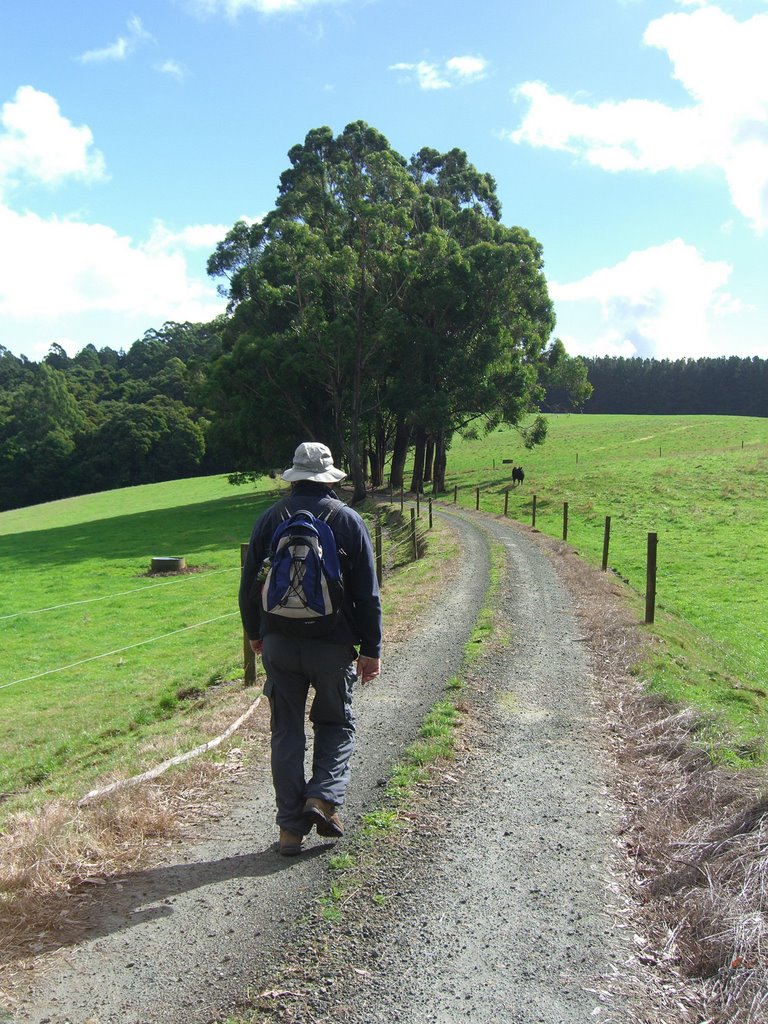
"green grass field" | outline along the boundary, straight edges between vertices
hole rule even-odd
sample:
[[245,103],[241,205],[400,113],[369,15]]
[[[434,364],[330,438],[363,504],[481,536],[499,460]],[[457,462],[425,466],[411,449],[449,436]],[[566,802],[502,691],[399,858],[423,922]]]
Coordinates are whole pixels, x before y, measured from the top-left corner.
[[[237,682],[242,676],[242,637],[236,606],[240,549],[261,506],[273,497],[275,482],[237,490],[220,476],[126,489],[0,513],[0,810],[7,812],[54,795],[80,795],[104,774],[129,774],[210,738],[211,715],[220,692],[230,721],[255,695]],[[589,562],[600,563],[605,515],[613,517],[610,565],[635,590],[638,616],[642,617],[647,532],[659,534],[659,570],[656,633],[661,639],[641,672],[662,693],[721,713],[739,736],[736,742],[713,740],[713,749],[737,763],[766,757],[760,742],[768,728],[768,536],[768,420],[696,417],[590,417],[550,416],[549,438],[541,450],[526,452],[517,433],[505,428],[477,441],[456,439],[449,454],[447,487],[458,486],[460,504],[474,508],[476,486],[481,486],[481,509],[500,515],[513,461],[526,469],[526,483],[509,494],[509,515],[530,524],[532,495],[537,495],[537,528],[559,537],[564,500],[569,502],[569,541]],[[201,572],[163,579],[146,577],[151,555],[182,555]],[[418,590],[416,566],[403,573],[407,587]],[[411,600],[394,589],[384,595],[388,604]]]
[[543,448],[526,452],[516,431],[501,429],[480,440],[455,440],[448,457],[447,487],[459,486],[459,504],[475,507],[475,486],[481,486],[481,509],[501,514],[511,469],[504,458],[524,467],[525,484],[509,493],[509,516],[531,525],[533,494],[537,499],[537,529],[562,537],[564,502],[568,502],[568,540],[586,560],[600,565],[605,517],[611,516],[610,566],[639,594],[645,593],[647,533],[658,532],[657,632],[667,640],[664,648],[645,669],[655,687],[674,697],[723,713],[744,739],[745,750],[768,731],[768,428],[768,419],[732,417],[626,417],[565,415],[549,417],[549,435]]
[[[49,795],[89,784],[94,769],[130,771],[140,764],[154,743],[162,757],[179,751],[165,748],[163,734],[176,731],[179,713],[188,718],[179,740],[185,749],[198,742],[196,697],[216,683],[242,676],[242,636],[236,604],[241,542],[247,540],[256,514],[276,485],[265,480],[264,493],[232,488],[223,476],[140,487],[71,499],[0,514],[0,573],[3,583],[0,605],[0,795],[31,787]],[[175,577],[147,577],[151,555],[182,555],[202,571]]]
[[[241,543],[248,540],[255,517],[286,485],[265,478],[258,487],[231,488],[224,476],[145,486],[80,497],[0,514],[0,652],[0,819],[19,808],[30,808],[53,796],[80,797],[99,779],[132,775],[207,740],[230,724],[254,699],[260,688],[243,686],[243,641],[237,604]],[[392,526],[385,530],[385,563],[389,567],[383,602],[388,621],[417,614],[420,588],[440,572],[440,561],[457,555],[447,531],[434,531],[430,558],[411,564],[409,533],[394,514]],[[160,578],[147,576],[152,555],[183,555],[194,573]]]

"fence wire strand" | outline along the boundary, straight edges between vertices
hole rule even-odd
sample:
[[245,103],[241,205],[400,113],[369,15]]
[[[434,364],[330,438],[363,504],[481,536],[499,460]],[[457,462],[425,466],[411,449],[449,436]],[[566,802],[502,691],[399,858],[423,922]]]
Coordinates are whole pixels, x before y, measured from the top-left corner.
[[189,573],[177,579],[167,580],[161,583],[150,584],[129,590],[105,595],[98,597],[89,598],[42,608],[25,610],[0,616],[0,622],[26,615],[31,615],[54,611],[91,603],[109,600],[115,598],[134,594],[186,581],[191,579],[204,578],[219,574],[240,571],[238,566],[229,569],[217,570],[205,573]]
[[158,636],[119,648],[115,650],[91,657],[63,666],[51,669],[6,683],[0,685],[0,690],[26,682],[32,681],[46,676],[77,667],[94,661],[99,660],[182,633],[189,630],[197,628],[228,618],[239,615],[239,611],[232,611],[204,621],[180,628]]

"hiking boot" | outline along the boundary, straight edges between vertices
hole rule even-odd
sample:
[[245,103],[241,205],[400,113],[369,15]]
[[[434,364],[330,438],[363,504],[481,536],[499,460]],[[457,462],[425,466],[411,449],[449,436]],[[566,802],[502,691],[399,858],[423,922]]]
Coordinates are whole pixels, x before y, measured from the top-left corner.
[[303,836],[292,832],[281,827],[279,841],[279,851],[282,856],[295,856],[300,854],[303,840]]
[[337,838],[343,836],[344,828],[334,804],[318,798],[310,797],[304,804],[304,817],[308,822],[316,827],[317,834],[322,837]]

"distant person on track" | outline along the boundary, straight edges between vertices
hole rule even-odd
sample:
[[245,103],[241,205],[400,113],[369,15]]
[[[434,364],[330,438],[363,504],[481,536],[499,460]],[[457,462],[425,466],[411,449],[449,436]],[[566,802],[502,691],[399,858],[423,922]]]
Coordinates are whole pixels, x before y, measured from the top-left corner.
[[[306,442],[297,446],[292,465],[281,477],[291,483],[291,495],[267,509],[255,523],[241,577],[239,603],[243,625],[253,651],[261,656],[266,673],[265,692],[271,707],[271,769],[276,798],[280,853],[285,856],[300,854],[303,840],[314,826],[321,837],[338,839],[344,831],[337,809],[343,804],[350,776],[349,763],[354,748],[355,718],[351,705],[353,685],[357,677],[364,684],[380,674],[382,621],[378,584],[370,538],[359,514],[338,500],[332,486],[347,475],[334,466],[331,451],[322,443]],[[268,612],[262,597],[266,560],[274,556],[273,535],[278,527],[299,511],[307,511],[331,527],[343,576],[343,597],[338,615],[322,636],[295,635],[295,626]],[[314,736],[311,778],[305,780],[305,710],[310,686],[315,692],[310,713]]]

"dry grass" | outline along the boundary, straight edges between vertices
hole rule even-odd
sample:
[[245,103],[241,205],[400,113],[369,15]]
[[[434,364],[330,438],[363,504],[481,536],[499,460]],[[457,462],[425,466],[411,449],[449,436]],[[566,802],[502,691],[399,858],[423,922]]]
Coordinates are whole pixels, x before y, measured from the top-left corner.
[[158,855],[159,846],[180,839],[191,821],[217,815],[220,809],[211,792],[227,770],[226,766],[203,761],[155,783],[126,790],[82,808],[67,802],[53,802],[37,814],[18,814],[8,822],[7,831],[0,838],[0,964],[41,951],[47,946],[45,939],[77,926],[83,897],[90,886],[100,885],[108,878],[140,868]]
[[[457,575],[460,565],[460,550],[455,531],[445,520],[435,519],[433,531],[429,531],[426,524],[426,502],[422,507],[422,518],[419,522],[417,534],[420,554],[419,561],[410,561],[409,546],[403,555],[402,533],[407,527],[406,516],[401,515],[399,506],[379,505],[383,525],[389,537],[401,538],[401,546],[397,549],[392,542],[385,544],[385,559],[382,598],[385,610],[384,619],[384,644],[406,640],[413,634],[431,606],[434,595],[448,588]],[[403,556],[407,561],[399,562],[395,556]],[[421,558],[428,549],[430,558]]]
[[[190,835],[193,825],[220,817],[225,783],[243,772],[243,749],[232,746],[223,762],[205,760],[189,763],[151,783],[132,786],[81,808],[69,801],[54,801],[35,813],[19,813],[8,819],[0,836],[0,989],[10,1000],[17,984],[22,983],[30,970],[45,969],[45,955],[80,937],[94,897],[107,881],[163,861],[172,849]],[[238,742],[260,745],[266,727],[264,722],[254,722]]]
[[632,674],[644,646],[654,638],[639,627],[629,598],[615,578],[586,566],[563,543],[525,531],[549,552],[576,602],[578,617],[589,638],[593,670],[598,681],[618,770],[616,781],[626,810],[622,834],[632,901],[628,917],[637,934],[638,960],[653,971],[656,983],[657,1020],[685,1024],[766,1024],[768,1013],[768,786],[765,771],[743,772],[713,765],[702,740],[712,725],[699,713],[648,694]]

